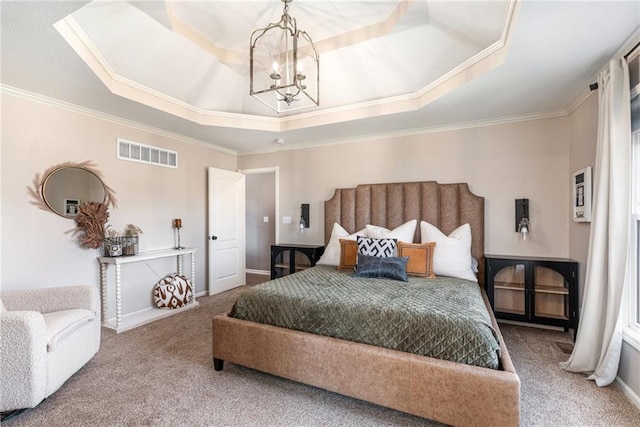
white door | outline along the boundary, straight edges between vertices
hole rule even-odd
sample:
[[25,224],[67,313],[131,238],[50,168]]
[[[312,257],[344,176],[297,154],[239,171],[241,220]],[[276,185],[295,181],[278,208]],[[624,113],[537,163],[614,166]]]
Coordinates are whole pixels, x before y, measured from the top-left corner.
[[240,173],[208,167],[208,202],[209,212],[208,219],[209,243],[208,247],[209,283],[209,295],[211,295],[244,285],[245,281],[245,176]]

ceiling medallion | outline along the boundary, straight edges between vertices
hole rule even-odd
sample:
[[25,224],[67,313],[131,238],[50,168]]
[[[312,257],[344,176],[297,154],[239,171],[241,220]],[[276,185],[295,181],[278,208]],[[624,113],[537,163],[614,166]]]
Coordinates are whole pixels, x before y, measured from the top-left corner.
[[284,4],[283,13],[279,22],[270,24],[265,28],[256,30],[251,34],[250,49],[250,94],[278,113],[287,112],[315,106],[319,106],[319,54],[310,37],[306,32],[297,29],[296,20],[288,14],[289,3],[293,0],[282,0]]

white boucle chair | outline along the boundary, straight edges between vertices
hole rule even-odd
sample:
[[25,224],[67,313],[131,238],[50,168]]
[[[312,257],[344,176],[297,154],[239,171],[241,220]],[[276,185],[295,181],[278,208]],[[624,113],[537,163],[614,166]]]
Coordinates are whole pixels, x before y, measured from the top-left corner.
[[0,412],[34,407],[57,390],[98,352],[100,341],[101,324],[100,317],[100,297],[96,287],[86,286],[70,286],[41,289],[7,292],[0,295]]

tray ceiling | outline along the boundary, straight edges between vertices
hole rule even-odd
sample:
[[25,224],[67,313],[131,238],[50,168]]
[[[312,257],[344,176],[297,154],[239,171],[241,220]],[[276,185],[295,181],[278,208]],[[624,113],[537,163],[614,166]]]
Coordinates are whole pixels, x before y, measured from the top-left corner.
[[[321,106],[279,115],[249,96],[248,51],[250,32],[280,19],[282,1],[95,1],[2,2],[2,91],[26,91],[200,141],[240,154],[401,134],[488,122],[565,114],[585,93],[595,74],[627,39],[639,36],[640,4],[636,1],[457,1],[425,0],[369,1],[347,0],[293,0],[289,10],[300,28],[308,32],[320,50]],[[285,145],[272,144],[275,139],[285,139]]]
[[[204,125],[218,125],[249,129],[280,131],[418,109],[439,96],[502,62],[516,3],[512,1],[478,2],[438,2],[411,0],[391,1],[297,0],[290,3],[290,15],[297,20],[298,26],[312,36],[321,56],[320,106],[294,113],[277,115],[249,95],[249,39],[254,30],[280,19],[283,2],[270,1],[156,2],[91,2],[58,22],[56,27],[70,45],[113,93]],[[281,120],[287,116],[297,116],[297,120]]]

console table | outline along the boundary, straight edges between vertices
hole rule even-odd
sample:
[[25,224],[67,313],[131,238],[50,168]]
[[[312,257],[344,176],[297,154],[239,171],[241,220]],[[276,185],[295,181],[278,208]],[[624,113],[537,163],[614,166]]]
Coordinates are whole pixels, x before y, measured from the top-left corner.
[[[197,307],[199,303],[195,300],[195,256],[196,248],[185,248],[181,249],[165,249],[142,252],[137,255],[113,257],[99,257],[100,269],[100,281],[102,298],[102,325],[114,330],[119,333],[186,310]],[[161,309],[153,307],[130,316],[125,322],[122,318],[122,292],[121,265],[160,258],[177,257],[177,273],[182,274],[183,267],[182,256],[186,254],[190,254],[191,273],[189,278],[193,288],[193,301],[185,306],[177,309]],[[115,268],[115,321],[110,321],[106,318],[108,306],[107,291],[107,269],[109,264],[113,264]]]

